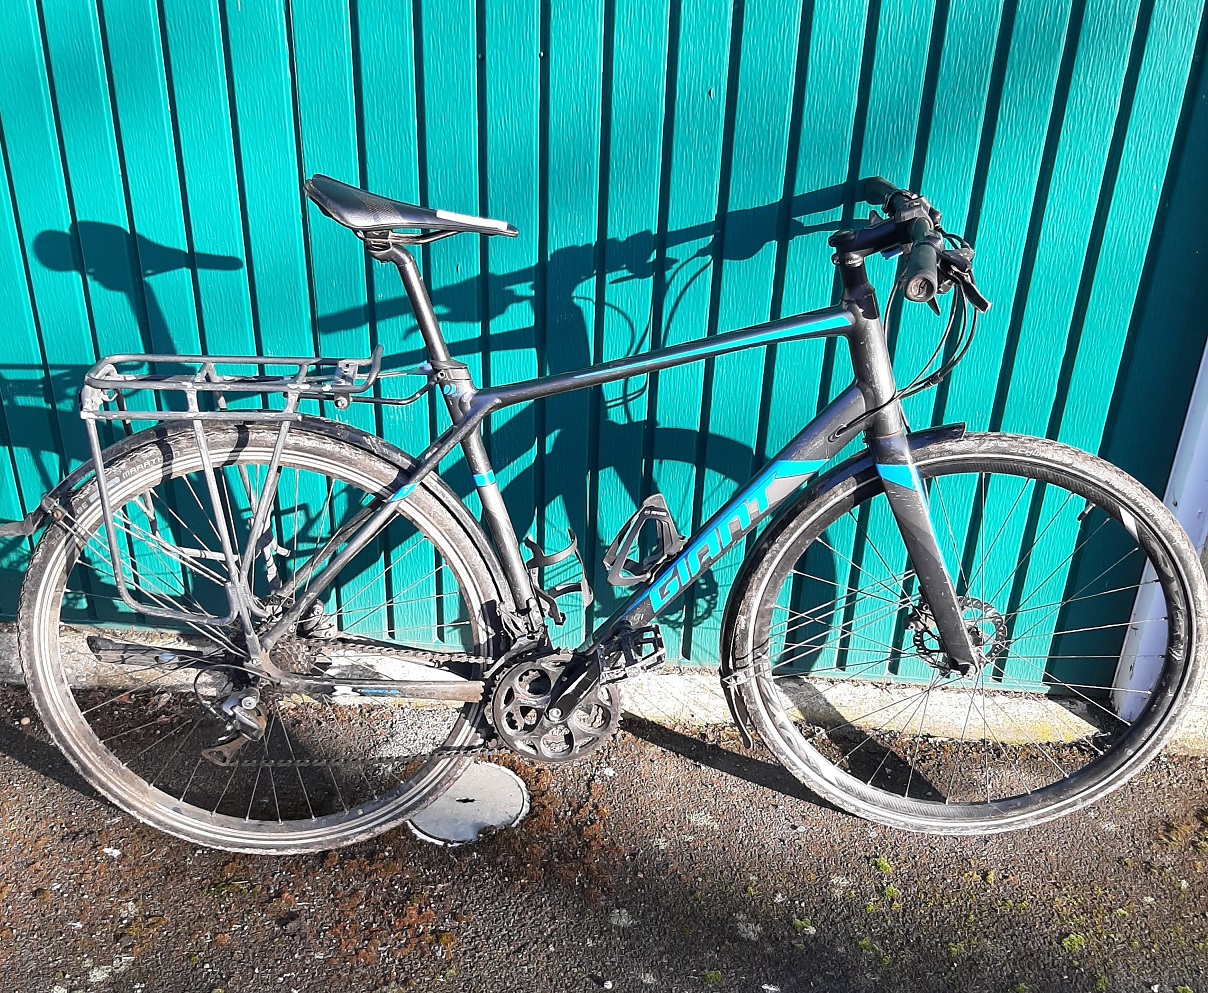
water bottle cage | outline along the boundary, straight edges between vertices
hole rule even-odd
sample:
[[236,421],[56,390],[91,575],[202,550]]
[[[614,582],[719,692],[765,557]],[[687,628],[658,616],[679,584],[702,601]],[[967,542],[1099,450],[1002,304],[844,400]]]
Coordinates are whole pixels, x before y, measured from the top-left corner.
[[[533,582],[534,591],[544,613],[554,624],[562,625],[566,617],[556,603],[557,599],[572,593],[578,593],[582,598],[582,605],[585,609],[594,602],[594,593],[587,579],[583,561],[578,552],[576,534],[568,529],[569,543],[559,551],[547,554],[527,535],[523,540],[531,555],[526,564]],[[572,556],[578,561],[580,576],[579,580],[569,580],[548,588],[541,586],[542,570],[568,559]]]
[[[663,496],[657,492],[645,500],[622,528],[603,558],[608,582],[615,587],[629,587],[648,581],[666,563],[679,554],[685,543],[678,531]],[[653,522],[655,535],[655,547],[649,554],[639,560],[631,557],[637,546],[641,531],[647,522]]]

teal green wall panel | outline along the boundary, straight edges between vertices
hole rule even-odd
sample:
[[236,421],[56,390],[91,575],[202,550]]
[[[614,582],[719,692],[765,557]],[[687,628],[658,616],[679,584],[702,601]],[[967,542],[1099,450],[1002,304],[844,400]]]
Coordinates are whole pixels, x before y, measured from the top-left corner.
[[[976,243],[978,281],[994,303],[967,358],[948,383],[906,404],[913,427],[948,421],[1037,433],[1110,454],[1160,491],[1207,327],[1185,315],[1163,322],[1159,297],[1179,292],[1150,249],[1174,259],[1188,231],[1172,192],[1201,187],[1208,164],[1192,133],[1203,92],[1203,0],[868,0],[291,0],[15,0],[0,10],[0,301],[9,329],[0,363],[0,516],[16,518],[86,453],[73,399],[82,370],[106,353],[137,349],[361,355],[380,342],[398,369],[422,360],[416,326],[394,273],[368,262],[355,238],[307,206],[300,184],[315,171],[433,207],[507,219],[521,230],[517,241],[460,236],[426,248],[419,256],[452,349],[485,383],[500,384],[702,337],[827,304],[836,296],[826,237],[865,216],[853,199],[858,178],[875,172],[918,189]],[[553,550],[574,530],[601,601],[584,616],[572,600],[561,638],[571,643],[618,602],[599,565],[605,547],[642,498],[660,490],[684,532],[698,525],[848,380],[843,348],[817,340],[723,358],[505,412],[490,422],[487,442],[517,528]],[[738,563],[725,560],[666,621],[671,653],[705,664],[716,659],[721,608]],[[427,397],[408,407],[354,407],[338,416],[416,452],[445,421]],[[896,372],[910,379],[934,348],[940,326],[924,309],[887,306]],[[389,602],[398,579],[369,563],[332,595]],[[0,547],[0,612],[12,615],[26,545]],[[1026,564],[1014,579],[1016,604],[1062,582],[1044,563]],[[835,577],[842,581],[864,552],[836,530]],[[963,543],[968,493],[950,495],[954,545]],[[469,490],[469,475],[455,456],[442,467],[456,489]],[[1010,574],[1021,536],[1008,536],[998,566]],[[1160,342],[1180,371],[1164,378],[1152,349]],[[875,285],[887,295],[893,266],[872,262]],[[404,396],[413,381],[384,380],[382,395]],[[386,539],[374,554],[397,559]]]

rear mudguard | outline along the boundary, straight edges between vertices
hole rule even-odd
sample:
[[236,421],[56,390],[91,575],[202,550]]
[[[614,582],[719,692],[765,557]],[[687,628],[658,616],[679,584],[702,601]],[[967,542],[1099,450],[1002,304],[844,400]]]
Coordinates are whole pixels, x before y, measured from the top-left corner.
[[[490,569],[500,600],[501,610],[511,610],[511,595],[493,547],[481,526],[450,487],[436,473],[429,473],[419,484],[419,488],[446,507],[457,522],[465,539],[471,543]],[[291,431],[301,431],[319,435],[364,449],[406,474],[415,466],[416,459],[380,438],[343,423],[315,417],[304,417],[291,427]],[[94,477],[94,466],[90,459],[66,477],[21,521],[0,527],[0,537],[30,536],[49,523],[62,517],[64,508],[72,496]],[[192,434],[193,428],[190,422],[174,421],[131,434],[104,451],[105,464],[136,452],[142,448],[156,445],[176,434]]]
[[[732,586],[723,617],[720,647],[720,677],[723,694],[744,744],[749,748],[754,744],[750,719],[740,694],[736,690],[736,676],[747,664],[746,660],[736,666],[731,652],[740,596],[736,593],[746,585],[756,554],[746,555]],[[794,499],[781,508],[758,540],[756,547],[775,531],[777,523],[786,516],[795,513],[799,507],[816,499],[849,478],[877,473],[871,453],[866,449],[817,477]],[[959,440],[967,431],[964,423],[939,426],[907,435],[911,452],[916,452],[932,444]]]

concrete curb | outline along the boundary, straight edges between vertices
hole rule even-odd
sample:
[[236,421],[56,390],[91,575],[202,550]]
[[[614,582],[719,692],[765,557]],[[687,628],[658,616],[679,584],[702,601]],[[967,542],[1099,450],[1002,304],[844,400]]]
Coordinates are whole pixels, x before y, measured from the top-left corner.
[[[658,723],[692,727],[733,724],[716,670],[693,667],[668,667],[622,683],[624,713]],[[1026,743],[1030,740],[1058,740],[1074,736],[1082,724],[1077,707],[1070,709],[1045,700],[1014,701],[995,732],[1004,743]],[[885,693],[884,700],[890,702],[892,691],[802,680],[802,690],[791,694],[804,719],[835,712],[854,715],[869,712],[868,693]],[[1185,754],[1208,755],[1208,702],[1201,696],[1167,749]],[[954,720],[962,720],[969,698],[962,693],[947,711],[935,714],[935,703],[929,704],[928,731],[941,734],[952,729]],[[898,693],[910,692],[905,686]]]
[[[702,728],[733,723],[714,668],[670,665],[621,684],[624,712],[657,723],[679,727]],[[839,714],[849,719],[880,709],[881,713],[902,714],[901,729],[905,731],[915,708],[894,706],[895,702],[914,692],[909,685],[885,689],[869,684],[853,684],[802,679],[785,688],[803,720],[821,724]],[[1072,740],[1086,731],[1085,708],[1007,694],[996,694],[992,712],[988,707],[986,713],[993,735],[1004,743]],[[961,691],[938,691],[926,708],[927,732],[944,737],[960,737],[968,710],[969,696]],[[1169,748],[1185,754],[1208,755],[1208,702],[1200,697]],[[13,624],[0,627],[0,682],[23,686]],[[919,725],[908,728],[918,733]]]

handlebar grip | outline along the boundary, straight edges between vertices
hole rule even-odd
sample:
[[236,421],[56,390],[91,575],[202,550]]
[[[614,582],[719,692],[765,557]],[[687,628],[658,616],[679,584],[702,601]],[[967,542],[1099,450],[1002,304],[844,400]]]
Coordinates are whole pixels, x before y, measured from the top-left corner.
[[935,296],[938,285],[937,254],[935,247],[926,241],[915,244],[907,258],[903,273],[904,295],[908,301],[927,303]]
[[876,207],[884,207],[890,196],[899,191],[899,187],[885,179],[881,177],[870,177],[863,180],[860,195],[862,201]]

